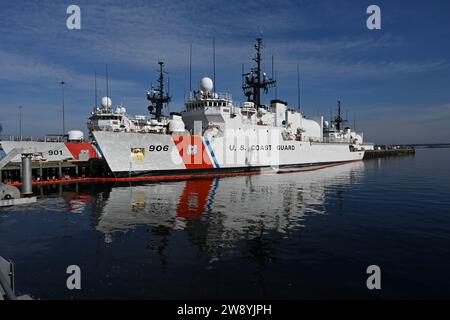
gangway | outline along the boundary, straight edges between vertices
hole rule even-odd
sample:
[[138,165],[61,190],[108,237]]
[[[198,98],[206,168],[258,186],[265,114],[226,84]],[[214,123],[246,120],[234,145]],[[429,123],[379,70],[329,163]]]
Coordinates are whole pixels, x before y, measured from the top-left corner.
[[[25,153],[25,148],[14,148],[16,149],[12,149],[5,157],[0,160],[0,170],[5,166],[14,158],[18,155],[24,153]],[[26,152],[29,153],[35,153],[33,152]],[[28,150],[26,151],[30,151],[32,150]]]

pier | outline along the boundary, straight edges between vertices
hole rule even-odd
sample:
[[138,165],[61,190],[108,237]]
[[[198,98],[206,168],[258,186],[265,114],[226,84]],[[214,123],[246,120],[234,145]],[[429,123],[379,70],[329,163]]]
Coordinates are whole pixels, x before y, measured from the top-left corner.
[[415,155],[415,148],[411,147],[401,146],[403,147],[394,146],[396,147],[382,147],[376,146],[374,150],[369,150],[365,151],[364,159],[382,158],[385,157],[401,156],[410,155]]
[[[31,172],[33,184],[49,184],[61,181],[81,180],[88,178],[102,176],[109,176],[102,160],[92,159],[89,161],[33,161]],[[10,163],[1,169],[0,170],[0,180],[6,184],[11,184],[16,185],[22,178],[22,163]]]

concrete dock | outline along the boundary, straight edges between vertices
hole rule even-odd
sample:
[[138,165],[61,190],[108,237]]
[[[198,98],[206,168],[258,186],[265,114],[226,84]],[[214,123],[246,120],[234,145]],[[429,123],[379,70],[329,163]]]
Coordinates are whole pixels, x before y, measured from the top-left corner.
[[[96,159],[89,161],[34,161],[32,164],[32,177],[33,183],[38,182],[50,182],[58,180],[71,179],[82,179],[90,177],[108,176],[107,169],[104,162],[101,160]],[[9,184],[21,181],[22,177],[22,163],[10,163],[1,169],[0,170],[0,181]]]
[[380,149],[375,148],[375,150],[368,150],[365,152],[364,159],[369,159],[387,157],[400,156],[411,155],[415,155],[415,149],[411,147],[396,147],[388,148],[390,147],[386,148],[378,148]]

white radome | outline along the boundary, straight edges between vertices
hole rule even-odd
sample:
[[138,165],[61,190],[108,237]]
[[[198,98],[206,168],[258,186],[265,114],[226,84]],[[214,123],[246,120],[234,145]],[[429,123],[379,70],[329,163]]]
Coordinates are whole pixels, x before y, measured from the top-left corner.
[[105,96],[101,100],[101,104],[103,108],[110,108],[112,104],[112,102],[110,98]]
[[212,79],[209,78],[209,77],[205,77],[201,79],[200,85],[200,89],[205,92],[211,92],[214,86]]
[[121,106],[120,106],[116,108],[115,112],[121,114],[125,115],[126,113],[126,108]]
[[78,130],[72,130],[67,132],[69,142],[70,141],[83,141],[84,139],[84,133],[82,131]]

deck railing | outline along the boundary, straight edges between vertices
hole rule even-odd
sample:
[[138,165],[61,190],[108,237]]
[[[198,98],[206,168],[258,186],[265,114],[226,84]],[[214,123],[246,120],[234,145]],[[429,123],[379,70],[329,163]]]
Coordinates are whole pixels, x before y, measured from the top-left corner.
[[0,135],[0,141],[14,141],[18,142],[22,141],[35,142],[61,142],[65,141],[63,136],[46,136],[42,137],[30,136],[17,136],[9,135],[11,136],[5,135]]

